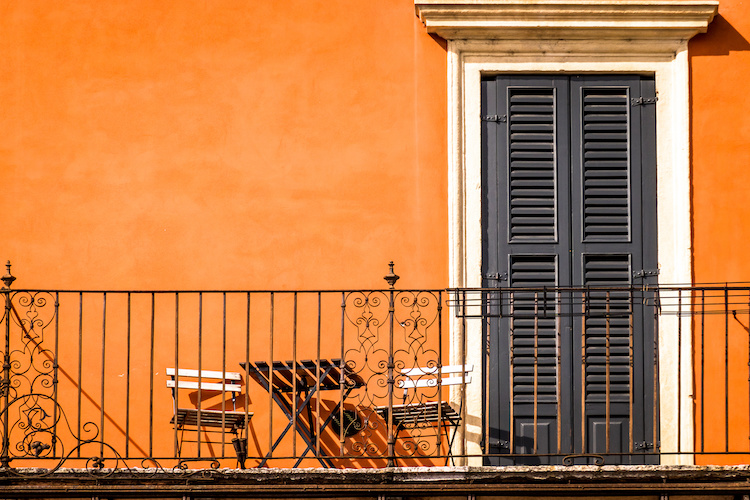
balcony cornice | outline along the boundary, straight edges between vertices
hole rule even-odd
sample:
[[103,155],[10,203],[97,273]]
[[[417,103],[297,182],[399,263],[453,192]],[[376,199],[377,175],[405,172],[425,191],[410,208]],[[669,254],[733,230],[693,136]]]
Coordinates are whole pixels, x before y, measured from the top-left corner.
[[721,498],[746,490],[750,474],[747,466],[713,466],[691,467],[647,466],[511,466],[503,467],[411,467],[380,469],[204,469],[200,470],[126,469],[62,469],[44,476],[44,469],[16,469],[12,472],[0,472],[0,483],[5,497],[22,498],[118,497],[153,497],[270,498],[304,497],[349,498],[370,498],[378,496],[421,498],[426,499],[449,495],[465,497],[482,495],[585,496],[590,498],[609,495],[641,497],[657,492],[662,495],[700,495],[704,498]]
[[522,38],[545,39],[646,39],[663,38],[687,40],[698,33],[706,31],[708,25],[717,13],[719,4],[717,0],[493,0],[415,0],[416,12],[428,31],[448,40],[473,39],[517,39]]

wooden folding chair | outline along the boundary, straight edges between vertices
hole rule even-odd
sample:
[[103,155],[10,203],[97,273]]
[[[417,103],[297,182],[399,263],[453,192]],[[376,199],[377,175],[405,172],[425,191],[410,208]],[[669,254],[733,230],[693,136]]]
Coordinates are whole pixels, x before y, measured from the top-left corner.
[[[166,373],[169,378],[166,384],[172,390],[173,406],[173,415],[170,423],[176,425],[178,429],[183,430],[187,427],[210,427],[227,429],[236,436],[239,430],[245,428],[246,412],[236,410],[236,395],[242,391],[240,372],[225,372],[217,371],[167,368]],[[232,410],[215,410],[179,407],[178,389],[187,389],[204,391],[208,393],[231,393],[232,405]],[[250,419],[254,413],[248,412],[246,417]]]
[[[397,382],[397,386],[404,389],[403,404],[393,404],[391,417],[396,430],[396,436],[403,429],[434,426],[443,430],[448,438],[448,427],[455,427],[453,434],[448,440],[449,451],[446,460],[446,465],[452,457],[451,451],[457,428],[461,421],[461,407],[457,411],[448,401],[419,401],[416,395],[410,396],[409,391],[422,388],[442,386],[466,384],[470,383],[473,365],[454,365],[456,366],[430,367],[423,367],[401,370],[401,379]],[[387,421],[389,410],[387,406],[376,407],[377,412]]]

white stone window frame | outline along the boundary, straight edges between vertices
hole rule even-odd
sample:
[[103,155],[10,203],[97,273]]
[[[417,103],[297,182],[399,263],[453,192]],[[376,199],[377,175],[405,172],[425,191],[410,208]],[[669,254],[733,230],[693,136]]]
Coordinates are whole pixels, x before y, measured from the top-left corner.
[[[478,287],[482,286],[481,195],[481,77],[486,74],[515,73],[624,74],[633,73],[654,75],[657,95],[657,201],[659,284],[686,284],[691,282],[690,139],[688,40],[706,28],[718,11],[718,0],[415,0],[416,11],[427,30],[447,40],[448,59],[449,273],[451,287]],[[691,318],[660,315],[659,323],[660,451],[668,453],[693,451],[692,347],[690,335],[682,335],[681,346],[677,340],[678,321],[682,321],[682,332],[691,332]],[[481,465],[482,411],[482,322],[454,318],[451,326],[452,362],[474,364],[477,383],[466,385],[465,419],[454,452],[469,456],[466,465]],[[693,464],[692,454],[663,455],[661,464]],[[682,357],[678,376],[678,351]]]

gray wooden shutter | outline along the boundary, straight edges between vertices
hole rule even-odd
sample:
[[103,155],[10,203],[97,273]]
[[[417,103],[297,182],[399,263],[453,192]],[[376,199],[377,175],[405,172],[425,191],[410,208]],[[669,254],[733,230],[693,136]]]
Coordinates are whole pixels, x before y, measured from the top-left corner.
[[[483,81],[483,98],[485,163],[500,168],[484,168],[484,267],[488,286],[509,286],[519,288],[553,288],[570,282],[570,258],[569,175],[559,175],[560,171],[569,171],[569,126],[559,127],[559,115],[570,106],[568,80],[549,76],[512,77],[499,76]],[[497,387],[499,403],[509,409],[505,412],[490,412],[491,426],[498,430],[490,439],[490,447],[498,452],[530,453],[555,453],[559,448],[569,448],[569,437],[558,433],[558,428],[569,426],[569,416],[560,414],[560,401],[571,397],[571,388],[559,386],[560,370],[570,372],[570,353],[565,353],[562,368],[558,362],[558,337],[560,316],[556,312],[558,306],[554,294],[518,292],[506,297],[505,312],[512,310],[514,316],[494,319],[492,328],[507,337],[502,342],[491,342],[491,376],[505,378]]]
[[[655,115],[654,79],[633,75],[571,77],[571,159],[572,267],[573,285],[595,287],[629,287],[633,282],[633,274],[645,269],[656,270]],[[628,453],[634,451],[633,445],[652,433],[652,396],[653,387],[644,391],[649,376],[652,381],[650,363],[644,364],[644,354],[652,351],[653,323],[647,322],[641,305],[626,291],[591,291],[585,299],[586,311],[573,336],[573,351],[578,352],[585,346],[585,358],[573,363],[585,365],[583,371],[574,368],[574,400],[585,402],[574,406],[575,423],[585,420],[585,432],[581,431],[579,449],[587,453]],[[635,355],[632,370],[630,364],[631,348]]]
[[[483,269],[486,285],[522,288],[585,286],[630,286],[634,272],[656,267],[654,80],[637,76],[500,76],[483,79]],[[627,453],[650,432],[653,408],[649,408],[649,364],[642,359],[653,339],[653,330],[640,310],[634,310],[630,293],[591,292],[585,299],[588,310],[583,321],[572,319],[580,304],[552,293],[515,292],[506,296],[502,318],[491,318],[490,376],[499,382],[491,397],[501,408],[487,412],[490,422],[489,451],[497,453]],[[630,368],[631,349],[640,354]],[[543,459],[528,459],[524,463],[548,463]]]

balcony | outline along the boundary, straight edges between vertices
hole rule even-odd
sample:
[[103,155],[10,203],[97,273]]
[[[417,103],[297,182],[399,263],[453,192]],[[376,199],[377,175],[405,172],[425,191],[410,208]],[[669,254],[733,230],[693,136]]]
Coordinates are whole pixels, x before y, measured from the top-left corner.
[[442,290],[192,291],[13,290],[6,281],[2,322],[4,363],[0,403],[4,444],[0,457],[2,468],[20,474],[48,475],[60,469],[185,471],[254,468],[358,468],[484,465],[517,466],[665,464],[730,465],[750,462],[750,286],[446,289]]

